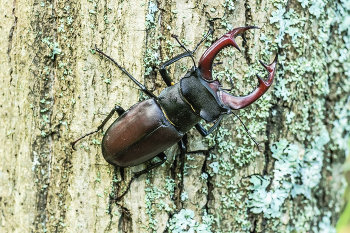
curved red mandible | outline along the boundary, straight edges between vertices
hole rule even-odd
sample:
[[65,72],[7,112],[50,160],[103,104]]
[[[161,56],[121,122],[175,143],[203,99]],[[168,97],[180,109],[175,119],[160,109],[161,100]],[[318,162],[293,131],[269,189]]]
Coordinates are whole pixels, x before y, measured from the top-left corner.
[[265,68],[268,72],[268,79],[265,81],[262,79],[257,75],[256,75],[258,79],[259,83],[258,87],[251,93],[249,95],[240,97],[234,96],[231,95],[223,91],[222,90],[219,94],[224,104],[232,109],[241,109],[249,105],[255,101],[259,98],[268,90],[271,85],[272,84],[276,69],[276,66],[278,58],[278,54],[276,54],[276,56],[273,62],[269,65],[265,65],[264,63],[259,60],[259,61]]
[[255,26],[248,26],[246,27],[242,27],[236,28],[227,33],[219,39],[206,50],[202,56],[198,64],[198,67],[200,70],[203,78],[207,80],[212,80],[212,67],[213,61],[215,57],[223,48],[228,46],[231,45],[233,46],[240,51],[241,51],[234,39],[236,37],[241,35],[244,41],[245,39],[244,35],[243,33],[247,30],[255,28],[259,28]]
[[[217,87],[213,87],[216,85],[209,85],[213,90],[217,92],[224,104],[232,109],[241,109],[249,105],[255,101],[263,95],[269,88],[272,84],[276,69],[278,55],[277,53],[274,61],[269,65],[265,65],[263,62],[259,61],[264,67],[268,72],[268,79],[265,81],[257,75],[259,85],[253,92],[246,96],[239,97],[230,95],[226,92],[221,90]],[[200,71],[203,78],[209,81],[213,81],[212,74],[212,69],[213,61],[215,57],[224,47],[232,45],[233,46],[240,51],[238,46],[234,39],[234,38],[241,35],[245,42],[244,32],[250,29],[259,28],[255,26],[248,26],[246,27],[242,27],[236,28],[232,30],[223,36],[208,48],[202,56],[199,62],[198,67]]]

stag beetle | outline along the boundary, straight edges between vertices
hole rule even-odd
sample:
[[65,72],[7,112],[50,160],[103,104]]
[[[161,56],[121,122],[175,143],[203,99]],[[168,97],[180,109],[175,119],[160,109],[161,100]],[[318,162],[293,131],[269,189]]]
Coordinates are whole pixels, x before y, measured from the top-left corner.
[[[194,126],[202,136],[207,136],[217,127],[225,114],[234,113],[230,110],[241,109],[251,104],[265,93],[271,85],[275,74],[278,54],[269,66],[260,61],[268,72],[268,78],[266,82],[257,75],[259,85],[251,94],[241,97],[232,96],[224,90],[218,79],[213,80],[212,75],[213,60],[220,50],[227,46],[231,45],[240,50],[234,39],[240,35],[245,42],[244,32],[258,27],[252,26],[246,26],[233,29],[219,39],[208,48],[202,56],[197,67],[195,66],[187,72],[180,82],[175,84],[167,72],[166,67],[182,58],[190,56],[195,64],[193,54],[200,44],[213,32],[211,27],[206,36],[198,43],[193,51],[188,51],[174,35],[173,36],[186,52],[176,56],[162,64],[159,70],[162,78],[168,86],[157,97],[115,61],[96,47],[96,51],[109,59],[123,71],[132,81],[136,83],[149,98],[134,105],[126,111],[121,106],[116,106],[96,130],[87,134],[72,142],[72,148],[81,139],[102,129],[116,111],[119,116],[105,132],[102,142],[102,153],[107,162],[118,167],[129,167],[141,164],[157,156],[160,161],[135,174],[130,180],[126,190],[121,196],[112,199],[120,200],[127,192],[133,180],[143,174],[163,164],[166,160],[165,150],[176,143],[180,146],[181,155],[184,155],[186,149],[182,139],[185,134]],[[198,122],[202,119],[215,123],[208,131]],[[250,137],[258,144],[251,136],[245,126],[244,126]]]

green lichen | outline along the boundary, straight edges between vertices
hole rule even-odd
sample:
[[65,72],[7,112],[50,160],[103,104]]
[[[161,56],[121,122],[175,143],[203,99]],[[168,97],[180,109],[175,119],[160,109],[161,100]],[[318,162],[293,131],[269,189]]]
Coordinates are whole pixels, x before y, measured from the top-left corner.
[[349,153],[349,146],[348,141],[349,143],[350,125],[349,120],[350,114],[350,110],[343,105],[348,106],[349,106],[349,102],[350,98],[349,96],[346,101],[347,102],[341,102],[336,104],[335,109],[336,109],[335,113],[337,114],[337,118],[338,119],[333,122],[333,129],[331,133],[331,137],[334,143],[331,147],[334,150],[338,149],[345,150],[345,154],[348,155]]
[[50,59],[54,59],[55,57],[55,55],[57,55],[61,54],[62,51],[57,42],[51,42],[49,41],[53,39],[51,37],[47,37],[43,39],[42,38],[42,42],[46,44],[52,51],[50,55],[48,55],[52,58]]
[[167,192],[150,184],[149,179],[148,182],[146,182],[148,186],[145,190],[146,194],[145,200],[146,208],[146,213],[148,216],[148,226],[145,226],[145,228],[152,231],[153,232],[157,231],[158,226],[158,220],[154,218],[156,209],[153,208],[153,206],[158,206],[158,209],[166,209],[171,212],[172,208],[168,205],[164,204],[164,202],[160,200],[165,197],[166,194],[167,196]]
[[146,16],[146,23],[145,23],[147,28],[155,27],[155,14],[158,10],[157,5],[155,3],[151,2],[149,3],[148,14]]
[[[297,145],[290,143],[285,139],[283,139],[273,145],[271,149],[272,155],[276,160],[274,165],[273,176],[260,177],[255,175],[251,177],[250,182],[254,185],[249,188],[252,192],[249,196],[248,207],[250,207],[252,212],[257,214],[263,212],[266,218],[280,218],[283,212],[282,207],[286,199],[292,197],[294,198],[298,195],[303,194],[308,200],[312,199],[312,190],[319,184],[321,177],[320,173],[322,168],[324,156],[323,155],[324,146],[328,143],[330,139],[327,131],[323,130],[313,143],[310,149],[305,148],[305,154],[300,154],[303,150]],[[268,186],[270,186],[270,190],[266,191]]]
[[[305,232],[311,229],[311,222],[316,222],[312,230],[318,232],[335,231],[330,222],[330,216],[324,215],[317,209],[314,195],[322,178],[321,174],[324,159],[327,160],[328,154],[324,154],[324,145],[334,145],[334,148],[345,148],[349,130],[348,123],[348,111],[343,107],[346,102],[343,97],[336,107],[336,114],[338,119],[333,122],[334,127],[330,137],[325,129],[324,118],[326,113],[325,96],[330,95],[329,79],[331,75],[349,70],[349,56],[347,51],[340,49],[339,53],[331,55],[331,59],[321,59],[322,53],[317,51],[337,51],[332,49],[334,45],[326,45],[330,40],[329,28],[335,21],[326,18],[334,17],[334,13],[329,10],[324,14],[324,5],[315,2],[305,3],[312,7],[309,12],[319,20],[320,29],[317,34],[317,42],[301,29],[312,20],[301,16],[293,9],[286,10],[285,1],[275,1],[277,9],[272,14],[270,22],[275,23],[279,31],[276,39],[272,34],[262,33],[259,38],[266,46],[259,55],[268,58],[276,48],[273,43],[278,43],[286,53],[279,56],[279,65],[275,88],[273,95],[278,98],[290,103],[303,103],[284,113],[286,123],[290,133],[296,137],[296,143],[280,140],[272,146],[273,157],[276,159],[273,174],[264,177],[260,176],[252,176],[251,180],[253,184],[247,205],[253,213],[264,213],[264,217],[268,218],[274,232]],[[301,196],[304,200],[305,206],[299,210],[297,216],[287,210],[293,205],[292,199]],[[233,152],[236,158],[234,161],[243,165],[253,161],[254,156],[250,156],[250,160],[242,162],[238,153]],[[262,121],[271,105],[256,112],[254,107],[253,113],[260,114]],[[287,59],[290,49],[294,49],[300,55],[295,59]],[[349,86],[348,81],[344,80],[345,85],[337,93],[349,93]],[[240,143],[235,151],[243,151],[248,149]],[[305,43],[310,45],[311,54],[307,54],[304,47]],[[246,120],[246,111],[241,111],[240,116]],[[223,195],[225,202],[235,199]],[[224,76],[228,72],[227,68],[218,74]],[[219,160],[220,171],[223,163],[228,161]],[[254,121],[256,117],[252,114],[248,119]],[[266,96],[268,101],[274,101],[270,96]],[[277,116],[277,111],[271,111],[273,116]],[[302,146],[306,139],[309,146]],[[331,74],[322,71],[325,70],[330,70]],[[309,94],[312,87],[314,95]],[[258,100],[256,106],[262,107]],[[317,223],[319,218],[323,219],[321,223]],[[350,41],[344,36],[344,42]],[[265,125],[258,125],[261,130]],[[310,134],[311,128],[315,133]],[[218,188],[222,184],[215,184]],[[311,115],[315,117],[310,120]],[[249,72],[254,70],[249,68]],[[212,140],[213,145],[216,140]]]
[[205,213],[203,217],[202,218],[203,223],[201,224],[194,220],[194,211],[193,211],[189,209],[181,209],[179,213],[175,214],[174,214],[173,218],[170,219],[167,224],[167,228],[170,232],[175,233],[195,233],[193,232],[202,233],[211,233],[211,226],[213,222],[213,217]]

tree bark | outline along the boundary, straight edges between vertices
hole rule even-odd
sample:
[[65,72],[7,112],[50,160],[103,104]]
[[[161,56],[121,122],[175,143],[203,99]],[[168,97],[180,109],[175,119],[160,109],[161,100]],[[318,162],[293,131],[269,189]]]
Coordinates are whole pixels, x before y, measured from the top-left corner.
[[[2,84],[0,88],[0,155],[0,232],[332,232],[343,204],[342,195],[345,185],[341,167],[348,148],[350,106],[348,97],[350,88],[349,29],[350,7],[344,1],[299,1],[295,0],[257,1],[122,1],[1,1],[0,18],[0,71]],[[209,45],[234,27],[255,25],[261,28],[247,33],[247,43],[237,38],[242,53],[233,48],[224,49],[216,58],[215,74],[225,86],[230,86],[230,76],[234,84],[231,93],[235,95],[247,95],[257,86],[256,73],[263,77],[268,76],[257,60],[270,63],[278,52],[279,58],[274,84],[266,94],[249,107],[235,112],[244,122],[254,138],[261,142],[263,152],[259,152],[239,121],[234,116],[227,116],[216,130],[205,139],[193,128],[184,138],[187,148],[183,170],[177,144],[166,150],[168,160],[164,165],[135,180],[123,200],[117,203],[109,196],[121,194],[134,173],[147,167],[150,163],[123,169],[108,164],[103,158],[100,146],[103,134],[99,132],[80,141],[73,150],[70,143],[84,134],[96,129],[116,104],[126,109],[145,98],[138,87],[113,63],[95,52],[95,45],[113,58],[140,82],[157,95],[166,87],[158,72],[159,64],[184,51],[170,35],[175,33],[187,48],[193,49],[209,29],[209,19],[215,19],[215,32],[194,54],[196,64]],[[171,75],[176,83],[194,63],[187,57],[168,67]],[[118,117],[114,116],[108,125]]]

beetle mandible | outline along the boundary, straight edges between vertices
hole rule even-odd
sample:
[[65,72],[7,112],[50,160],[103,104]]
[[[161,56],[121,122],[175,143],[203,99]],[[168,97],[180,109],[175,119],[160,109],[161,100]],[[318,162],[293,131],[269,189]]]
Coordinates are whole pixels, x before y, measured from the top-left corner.
[[[119,116],[106,131],[102,141],[102,153],[107,162],[118,167],[129,167],[141,164],[157,156],[161,161],[151,165],[142,171],[135,173],[129,182],[126,191],[118,197],[113,199],[119,200],[127,193],[132,181],[141,175],[163,164],[166,160],[165,150],[175,144],[179,144],[182,156],[185,152],[186,148],[182,140],[183,136],[194,126],[202,136],[207,136],[217,127],[225,114],[234,113],[230,110],[241,109],[251,104],[263,95],[272,84],[276,69],[278,53],[270,66],[260,62],[268,72],[268,78],[265,82],[257,75],[259,85],[253,92],[246,96],[240,97],[233,96],[224,91],[218,79],[213,80],[212,75],[213,59],[226,46],[233,46],[240,51],[235,39],[239,35],[245,41],[244,32],[250,29],[259,28],[254,26],[247,26],[233,29],[221,37],[208,48],[202,56],[197,67],[194,65],[176,85],[167,72],[166,67],[184,57],[191,57],[194,63],[193,54],[198,47],[213,31],[212,26],[205,37],[198,43],[193,51],[187,50],[176,37],[172,35],[186,52],[178,55],[162,64],[159,70],[162,78],[168,86],[157,97],[115,61],[96,47],[96,51],[113,61],[131,80],[137,84],[146,95],[150,97],[149,99],[139,102],[127,110],[119,106],[115,107],[96,130],[87,134],[72,142],[73,149],[76,142],[87,136],[100,131],[116,111]],[[202,119],[215,123],[208,131],[198,122]],[[257,145],[259,145],[251,136],[245,126],[247,132]]]

